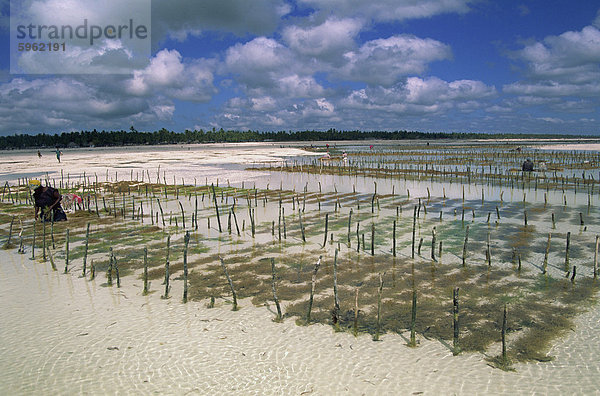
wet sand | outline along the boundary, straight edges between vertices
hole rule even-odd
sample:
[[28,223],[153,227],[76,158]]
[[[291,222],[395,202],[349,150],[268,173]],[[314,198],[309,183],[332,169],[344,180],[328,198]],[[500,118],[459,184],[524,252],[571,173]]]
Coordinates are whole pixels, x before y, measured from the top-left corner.
[[3,319],[0,328],[0,393],[5,394],[232,394],[413,394],[489,394],[512,393],[598,394],[600,390],[600,329],[600,311],[597,307],[577,318],[577,327],[551,350],[552,362],[514,365],[516,372],[505,372],[489,367],[481,354],[475,353],[453,357],[448,347],[437,341],[419,338],[420,344],[417,348],[406,347],[406,335],[386,334],[376,343],[367,335],[353,336],[347,333],[334,333],[331,327],[322,325],[298,326],[290,318],[283,323],[273,323],[273,307],[253,307],[248,300],[241,301],[242,310],[233,313],[229,302],[218,299],[215,308],[209,310],[204,302],[181,303],[179,290],[173,290],[171,299],[163,300],[158,296],[159,283],[152,285],[153,294],[141,296],[142,282],[132,277],[123,279],[121,288],[104,286],[105,274],[99,274],[93,282],[80,277],[81,265],[74,265],[68,274],[52,271],[49,264],[30,260],[27,255],[19,255],[13,251],[0,251],[0,298],[3,308]]
[[64,149],[59,164],[53,151],[48,149],[42,150],[42,158],[38,158],[36,150],[0,151],[0,182],[16,182],[18,178],[32,178],[45,179],[46,175],[51,179],[66,180],[69,174],[72,182],[84,174],[93,182],[96,176],[104,182],[108,173],[109,179],[130,180],[132,170],[134,178],[150,175],[151,179],[163,181],[164,171],[169,183],[173,182],[172,176],[177,174],[177,184],[184,178],[187,184],[193,184],[196,177],[199,183],[204,183],[206,179],[215,182],[218,177],[223,184],[228,180],[232,183],[239,183],[244,180],[249,181],[265,175],[265,172],[243,172],[245,167],[255,163],[279,163],[287,157],[312,154],[298,148],[287,147],[282,148],[272,143],[240,143],[236,144],[203,144],[152,146],[135,146],[108,148],[90,148]]
[[[418,336],[418,348],[406,347],[408,334],[384,334],[377,343],[368,335],[353,336],[348,333],[335,333],[330,326],[316,324],[306,327],[297,326],[292,318],[280,323],[273,322],[274,307],[253,307],[249,300],[242,300],[240,311],[232,312],[230,301],[218,299],[214,309],[206,309],[206,302],[181,303],[181,282],[174,282],[170,300],[161,299],[161,282],[153,282],[150,295],[142,296],[142,282],[134,276],[122,278],[122,287],[105,287],[106,275],[101,272],[93,282],[80,277],[81,262],[73,262],[69,275],[52,271],[49,264],[30,260],[30,252],[20,255],[14,250],[0,250],[0,302],[3,314],[0,324],[0,394],[7,394],[282,394],[303,395],[356,394],[600,394],[600,309],[598,305],[577,318],[575,328],[550,350],[553,361],[513,365],[517,372],[503,372],[488,365],[483,354],[471,353],[453,357],[449,345]],[[136,151],[114,156],[110,150],[88,168],[91,154],[68,152],[50,177],[60,175],[60,169],[75,176],[81,169],[96,169],[102,181],[108,166],[128,180],[131,167],[156,177],[158,162],[168,179],[202,173],[205,165],[224,181],[223,168],[210,167],[210,156],[224,151],[217,146],[197,168],[188,165],[196,153],[179,160],[172,159],[178,151],[162,151],[149,160]],[[279,159],[298,153],[288,149],[269,149],[249,159],[227,148],[227,154],[241,158],[241,163]],[[4,172],[39,172],[39,166],[24,158],[25,165]],[[237,182],[248,179],[250,173],[236,168]],[[11,152],[6,158],[23,155]],[[242,145],[241,151],[254,150]]]
[[535,147],[543,150],[568,151],[600,151],[600,144],[596,143],[580,143],[566,144],[554,144],[542,145]]

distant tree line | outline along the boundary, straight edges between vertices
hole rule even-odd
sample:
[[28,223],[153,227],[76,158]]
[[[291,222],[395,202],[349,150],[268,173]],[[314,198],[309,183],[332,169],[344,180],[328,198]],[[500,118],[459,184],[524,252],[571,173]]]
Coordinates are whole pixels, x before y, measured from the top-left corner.
[[129,130],[111,131],[98,131],[64,132],[60,134],[22,134],[0,137],[0,149],[11,149],[57,147],[98,147],[136,145],[148,145],[221,142],[259,142],[272,141],[276,142],[295,141],[331,141],[376,139],[389,140],[424,139],[474,139],[497,138],[516,138],[533,137],[537,139],[544,138],[557,138],[557,135],[542,135],[467,133],[431,133],[411,131],[343,131],[332,129],[325,131],[306,130],[302,131],[284,131],[272,132],[225,130],[221,129],[185,131],[181,133],[170,131],[164,128],[153,132],[139,132],[132,126]]

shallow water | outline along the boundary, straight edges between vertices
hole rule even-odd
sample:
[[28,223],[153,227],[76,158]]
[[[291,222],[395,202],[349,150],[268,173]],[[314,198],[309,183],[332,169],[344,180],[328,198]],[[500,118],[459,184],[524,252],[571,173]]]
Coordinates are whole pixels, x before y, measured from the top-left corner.
[[[20,394],[41,393],[136,393],[260,394],[405,393],[600,393],[598,384],[600,343],[600,310],[597,305],[577,318],[575,330],[557,342],[549,353],[557,358],[553,362],[515,364],[516,374],[488,367],[481,353],[453,357],[447,345],[420,337],[419,348],[406,348],[406,334],[384,334],[382,342],[373,342],[368,334],[355,338],[348,333],[334,333],[329,326],[314,324],[308,327],[295,326],[293,318],[279,324],[272,322],[274,307],[254,307],[245,299],[241,311],[231,312],[228,294],[217,300],[217,309],[205,309],[206,301],[181,304],[181,281],[174,280],[170,300],[160,299],[160,281],[154,280],[150,296],[141,296],[141,281],[132,275],[123,279],[123,288],[105,287],[105,274],[90,282],[80,277],[81,258],[74,259],[70,274],[51,271],[49,264],[29,260],[29,252],[19,254],[0,251],[0,299],[7,319],[0,324],[0,391]],[[572,231],[574,251],[570,263],[578,266],[578,276],[590,277],[594,236],[599,233],[598,192],[590,195],[583,191],[553,189],[547,192],[548,208],[544,208],[544,191],[540,190],[457,183],[348,176],[243,170],[247,166],[270,161],[275,165],[298,160],[301,150],[267,145],[216,145],[197,148],[131,148],[94,151],[94,160],[86,150],[66,151],[61,164],[56,163],[47,173],[58,184],[84,176],[106,180],[147,180],[179,184],[208,183],[252,187],[293,190],[301,199],[305,186],[310,194],[323,190],[322,212],[318,212],[316,199],[306,205],[306,225],[310,232],[306,248],[301,244],[289,198],[285,203],[290,239],[282,243],[270,230],[271,220],[277,224],[277,195],[263,206],[260,199],[255,209],[258,222],[256,240],[250,236],[248,215],[243,208],[238,216],[247,223],[242,237],[220,235],[215,229],[214,207],[209,199],[200,203],[199,245],[221,254],[267,250],[266,254],[311,253],[322,241],[322,213],[328,212],[338,240],[344,238],[347,213],[353,206],[355,218],[362,215],[364,231],[377,220],[377,256],[389,260],[390,225],[398,205],[404,206],[398,238],[400,259],[410,258],[410,228],[412,208],[420,197],[431,212],[419,220],[418,236],[428,237],[440,211],[445,221],[437,229],[445,244],[444,265],[458,265],[465,223],[471,225],[472,251],[469,263],[484,263],[485,232],[492,231],[494,266],[510,267],[510,237],[501,233],[520,227],[524,207],[529,211],[533,251],[523,258],[523,267],[539,272],[547,232],[554,232],[549,269],[552,276],[562,277],[563,245],[566,231]],[[35,152],[8,152],[0,160],[10,165],[2,177],[10,181],[39,169],[40,164],[27,158]],[[191,197],[170,198],[164,204],[166,214],[177,217],[180,202],[186,211],[194,211]],[[395,193],[395,197],[381,197],[381,209],[371,216],[371,199],[376,183],[378,195]],[[182,228],[167,227],[174,236],[173,244],[181,248]],[[338,212],[333,212],[337,193],[348,193]],[[549,219],[550,210],[556,212],[559,228],[553,231]],[[150,211],[150,198],[136,197],[137,206],[143,201],[145,214]],[[327,243],[323,253],[330,261],[335,246]],[[499,206],[502,219],[498,226],[494,223],[494,207]],[[73,250],[81,249],[82,237],[74,235]],[[353,258],[354,238],[351,249],[342,244],[343,254]],[[578,212],[585,215],[586,228],[579,226]],[[127,247],[118,245],[117,254],[123,256]],[[354,205],[357,198],[363,200],[360,212]],[[466,207],[466,222],[461,221],[461,208]],[[485,215],[492,212],[492,224],[486,224]],[[173,253],[173,263],[181,259],[181,254]],[[212,216],[213,223],[209,229],[205,219]],[[498,354],[496,344],[488,354]],[[223,206],[231,205],[231,198],[226,198]],[[63,259],[58,247],[56,261]],[[480,202],[483,188],[486,203]],[[565,197],[570,205],[561,207]]]
[[208,309],[200,302],[181,303],[177,297],[162,301],[156,295],[142,296],[140,282],[127,283],[122,289],[102,287],[100,281],[87,281],[72,273],[67,275],[53,272],[47,264],[33,262],[24,256],[1,251],[0,298],[3,305],[3,319],[0,328],[0,391],[4,394],[111,394],[115,393],[206,394],[336,394],[389,394],[421,392],[451,394],[547,393],[591,394],[600,392],[598,377],[600,373],[598,326],[600,322],[600,311],[596,309],[580,316],[575,329],[552,349],[553,362],[515,365],[516,372],[505,372],[487,367],[481,354],[464,354],[456,357],[442,344],[419,337],[420,345],[416,348],[406,347],[406,335],[384,335],[381,342],[373,342],[367,334],[356,338],[347,333],[334,333],[330,327],[322,325],[297,326],[289,319],[282,324],[272,322],[274,308],[254,307],[244,300],[240,311],[232,312],[227,302],[219,299],[216,308]]

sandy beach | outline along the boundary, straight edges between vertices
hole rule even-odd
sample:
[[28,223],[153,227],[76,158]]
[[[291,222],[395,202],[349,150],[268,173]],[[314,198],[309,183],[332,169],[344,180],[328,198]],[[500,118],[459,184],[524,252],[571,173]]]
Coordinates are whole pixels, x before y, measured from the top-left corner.
[[322,325],[298,326],[290,318],[283,323],[273,323],[273,307],[253,307],[249,301],[241,301],[242,309],[233,313],[227,300],[218,300],[215,308],[209,309],[201,301],[182,304],[179,297],[161,300],[157,293],[142,297],[140,280],[126,278],[121,288],[103,286],[103,276],[91,282],[79,276],[81,266],[74,266],[68,275],[53,271],[49,264],[37,262],[11,251],[1,251],[0,300],[3,306],[3,319],[0,328],[0,392],[4,394],[258,394],[320,395],[341,394],[599,394],[600,364],[599,309],[580,315],[575,329],[551,350],[554,361],[514,365],[517,372],[504,372],[486,365],[483,355],[475,353],[453,356],[449,348],[438,341],[419,338],[419,347],[409,348],[403,335],[384,334],[380,342],[374,342],[368,334],[355,337],[348,333],[335,333],[331,327]]
[[543,150],[568,151],[600,151],[600,144],[593,142],[595,143],[578,143],[564,144],[566,143],[558,144],[550,144],[537,146],[536,148]]
[[[511,373],[491,367],[483,353],[463,353],[454,357],[449,344],[417,334],[418,347],[407,347],[408,334],[385,333],[377,343],[369,334],[352,335],[348,332],[335,332],[330,325],[297,326],[293,317],[276,324],[274,306],[253,306],[249,298],[240,301],[241,311],[232,311],[230,297],[217,298],[215,308],[207,308],[208,301],[181,302],[181,281],[174,281],[170,299],[161,299],[161,281],[152,281],[150,295],[142,295],[142,283],[137,274],[124,277],[120,288],[107,286],[105,273],[101,273],[92,281],[81,276],[82,260],[73,260],[68,274],[52,270],[49,263],[30,259],[30,250],[20,255],[13,249],[0,250],[0,300],[3,316],[0,326],[0,393],[5,394],[220,394],[265,395],[496,394],[600,394],[600,309],[597,304],[576,318],[573,329],[555,343],[549,353],[554,359],[548,362],[514,363]],[[149,172],[155,178],[159,162],[169,178],[205,174],[193,167],[198,153],[188,155],[186,148],[140,157],[139,150],[124,154],[109,150],[93,160],[80,152],[66,153],[61,165],[53,164],[53,177],[60,177],[60,170],[71,175],[79,174],[89,161],[103,179],[107,169],[112,173],[116,169],[128,178],[132,162],[136,170]],[[267,148],[250,153],[252,146],[210,148],[231,155],[242,165],[258,161],[277,161],[298,154],[299,149]],[[21,155],[26,165],[5,170],[4,179],[15,180],[14,173],[40,174],[39,167],[27,157],[30,153],[5,154],[5,162]],[[232,182],[248,181],[251,173],[240,168],[231,169]],[[197,165],[212,167],[215,177],[222,178],[230,163],[214,168],[207,160]],[[584,277],[591,269],[584,267],[583,258],[574,258]],[[597,226],[591,215],[588,220],[591,229]],[[497,354],[500,345],[493,345],[491,355]],[[182,157],[182,161],[168,162],[172,156]],[[207,159],[218,154],[204,151]],[[303,186],[305,179],[299,178],[296,185]],[[515,193],[515,200],[521,200],[521,194]],[[458,263],[458,256],[447,260]],[[147,167],[138,166],[140,162],[148,163]],[[537,253],[535,261],[544,254]]]

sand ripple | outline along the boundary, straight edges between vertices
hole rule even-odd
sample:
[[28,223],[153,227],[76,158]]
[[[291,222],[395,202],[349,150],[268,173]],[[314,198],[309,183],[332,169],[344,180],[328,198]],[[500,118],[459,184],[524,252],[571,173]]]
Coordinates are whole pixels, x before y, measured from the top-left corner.
[[557,357],[551,362],[516,366],[517,372],[507,373],[487,366],[481,354],[470,354],[453,357],[448,349],[438,342],[422,339],[419,348],[407,348],[405,335],[384,335],[381,342],[373,342],[367,334],[356,338],[347,333],[334,333],[330,327],[322,325],[299,327],[291,319],[281,324],[272,322],[273,314],[267,307],[256,308],[244,300],[240,311],[232,312],[228,303],[218,300],[216,309],[208,309],[201,303],[182,304],[177,296],[162,301],[157,294],[141,297],[139,281],[125,278],[122,289],[101,287],[102,281],[90,282],[79,277],[78,272],[65,275],[51,270],[48,264],[30,261],[26,256],[2,251],[0,255],[0,301],[3,313],[0,328],[0,394],[235,394],[253,395],[276,394],[306,395],[355,394],[499,394],[506,393],[529,394],[600,394],[600,314],[598,306],[578,319],[576,329],[550,352]]

